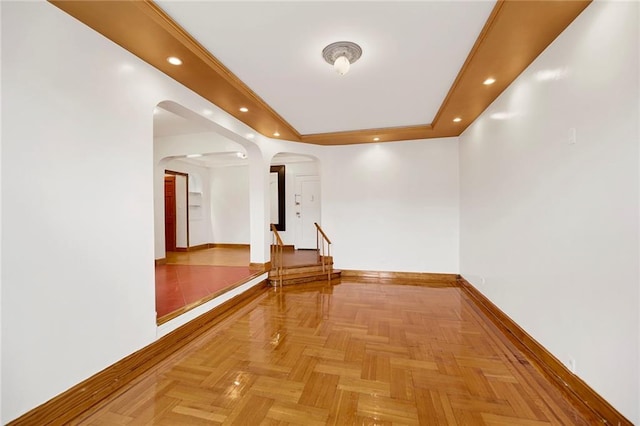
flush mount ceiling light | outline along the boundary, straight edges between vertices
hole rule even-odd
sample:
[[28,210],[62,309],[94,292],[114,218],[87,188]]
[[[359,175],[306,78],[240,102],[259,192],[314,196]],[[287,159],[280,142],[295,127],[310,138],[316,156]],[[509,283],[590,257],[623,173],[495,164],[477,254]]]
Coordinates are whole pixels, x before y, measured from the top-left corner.
[[351,64],[356,62],[362,56],[362,50],[360,46],[352,42],[344,41],[340,41],[331,44],[325,47],[322,52],[322,55],[326,62],[334,66],[335,71],[339,74],[342,75],[346,74],[349,70]]
[[182,64],[182,60],[180,58],[171,56],[173,57],[168,57],[167,60],[170,64],[178,66]]

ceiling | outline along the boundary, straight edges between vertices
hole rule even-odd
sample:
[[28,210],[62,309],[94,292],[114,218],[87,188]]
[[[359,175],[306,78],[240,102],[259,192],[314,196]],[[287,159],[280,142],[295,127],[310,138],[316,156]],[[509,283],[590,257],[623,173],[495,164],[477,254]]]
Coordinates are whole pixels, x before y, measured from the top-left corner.
[[[54,4],[212,102],[265,136],[325,145],[390,141],[459,135],[572,21],[590,1],[441,1],[382,2],[244,1],[96,1],[86,2],[51,0]],[[322,58],[321,51],[327,44],[343,40],[354,41],[362,47],[363,55],[347,75],[339,76]],[[178,56],[184,63],[176,67],[166,61],[169,56]],[[482,84],[488,76],[497,79],[493,85]]]
[[[418,125],[432,121],[494,6],[495,1],[469,2],[376,2],[372,3],[350,2],[183,2],[161,0],[156,2],[163,10],[277,112],[301,134],[325,133],[361,129]],[[362,46],[363,54],[347,75],[339,76],[322,57],[323,48],[334,41],[351,40]]]
[[156,107],[153,112],[154,116],[153,121],[154,138],[174,136],[189,134],[204,133],[211,132],[211,129],[204,126],[195,120],[188,119],[160,107]]

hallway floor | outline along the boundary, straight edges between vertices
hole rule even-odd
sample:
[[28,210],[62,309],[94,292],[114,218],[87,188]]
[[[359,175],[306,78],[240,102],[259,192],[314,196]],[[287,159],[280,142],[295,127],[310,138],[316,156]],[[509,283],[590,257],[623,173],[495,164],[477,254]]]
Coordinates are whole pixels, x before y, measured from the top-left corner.
[[[255,270],[250,270],[248,266],[250,262],[250,252],[248,247],[218,247],[190,252],[167,252],[167,264],[155,266],[156,304],[156,313],[159,324],[165,322],[188,310],[224,293],[258,275]],[[290,250],[283,253],[283,262],[286,266],[297,265],[304,265],[317,262],[317,255],[315,250]]]
[[343,279],[341,284],[266,289],[245,305],[152,368],[124,390],[72,422],[81,425],[134,424],[176,425],[181,424],[260,424],[349,425],[353,424],[500,425],[586,425],[598,422],[584,407],[572,405],[489,320],[461,288],[442,283],[436,286],[402,285],[386,282],[361,282]]
[[156,265],[155,270],[156,300],[156,312],[158,323],[163,323],[194,307],[214,298],[252,278],[257,272],[249,269],[249,248],[212,248],[188,252],[167,252],[167,265]]
[[155,266],[156,294],[156,311],[159,322],[167,321],[166,316],[178,311],[181,313],[210,299],[252,278],[257,273],[247,267],[237,266],[187,265],[171,264]]

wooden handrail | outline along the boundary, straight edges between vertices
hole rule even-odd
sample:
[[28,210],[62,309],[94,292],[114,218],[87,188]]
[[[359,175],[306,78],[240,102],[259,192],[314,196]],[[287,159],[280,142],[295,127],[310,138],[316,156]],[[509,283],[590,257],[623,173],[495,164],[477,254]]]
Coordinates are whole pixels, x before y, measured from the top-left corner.
[[319,224],[314,222],[315,227],[316,225],[317,230],[323,237],[328,243],[329,244],[331,244],[331,242],[329,238],[327,236],[322,229]]
[[278,245],[284,245],[284,244],[276,228],[275,224],[271,224],[270,227],[271,227],[271,231],[273,232],[276,239],[277,246]]
[[280,288],[282,288],[284,270],[283,259],[283,252],[284,244],[276,228],[275,224],[271,224],[270,226],[273,233],[273,239],[271,247],[271,255],[272,269],[275,273],[278,278]]
[[[332,270],[331,247],[331,242],[327,235],[323,231],[319,224],[314,222],[317,231],[316,234],[316,249],[320,260],[322,265],[323,271],[326,271],[328,275],[328,281],[331,281]],[[326,247],[326,256],[325,253],[325,245]]]

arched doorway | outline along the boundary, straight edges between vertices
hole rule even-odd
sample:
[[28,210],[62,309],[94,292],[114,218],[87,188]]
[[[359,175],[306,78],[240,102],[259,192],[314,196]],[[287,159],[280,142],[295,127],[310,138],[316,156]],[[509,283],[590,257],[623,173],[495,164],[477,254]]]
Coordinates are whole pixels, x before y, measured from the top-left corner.
[[[280,234],[286,244],[291,245],[296,249],[316,249],[316,231],[314,223],[321,223],[321,199],[320,176],[320,163],[317,158],[309,155],[286,152],[280,152],[271,159],[271,167],[283,167],[285,179],[285,198],[284,205],[287,228]],[[271,205],[275,202],[272,198]]]
[[[179,113],[182,108],[172,103],[160,103],[154,112],[154,183],[156,274],[156,311],[158,324],[163,324],[245,282],[256,273],[250,269],[250,243],[249,166],[246,148],[209,127],[207,123]],[[175,177],[175,197],[183,203],[176,206],[175,220],[177,225],[175,246],[166,247],[167,231],[166,199],[164,183],[165,176]]]

